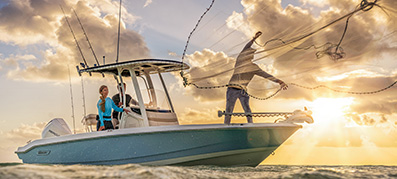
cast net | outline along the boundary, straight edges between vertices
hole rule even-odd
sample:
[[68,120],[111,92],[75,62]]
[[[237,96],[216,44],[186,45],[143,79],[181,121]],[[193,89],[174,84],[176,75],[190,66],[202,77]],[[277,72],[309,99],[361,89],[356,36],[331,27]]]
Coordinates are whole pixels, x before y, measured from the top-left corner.
[[[190,34],[181,61],[188,63],[192,68],[181,73],[185,86],[191,86],[193,94],[201,98],[212,99],[224,98],[225,87],[240,86],[253,98],[263,100],[273,97],[281,91],[280,85],[276,79],[283,81],[295,90],[281,93],[286,97],[294,95],[305,95],[302,91],[322,88],[324,92],[332,92],[354,94],[371,94],[381,92],[394,86],[397,78],[396,72],[384,66],[387,61],[394,60],[397,48],[396,22],[397,18],[397,1],[392,0],[356,1],[330,2],[328,10],[320,13],[316,16],[291,6],[284,8],[278,6],[270,5],[268,1],[246,1],[243,20],[235,20],[241,17],[237,15],[228,19],[228,27],[224,24],[213,33],[223,33],[222,38],[211,41],[209,48],[186,55],[190,39],[204,17],[210,10],[215,1],[213,0],[210,6],[200,18],[196,26]],[[246,86],[243,75],[255,73],[256,68],[252,68],[252,64],[256,65],[263,71],[273,76],[265,76],[255,75]],[[262,35],[255,40],[251,47],[256,50],[241,52],[242,48],[250,41],[257,31],[261,31]],[[231,76],[238,74],[240,81],[231,83]],[[234,34],[242,32],[247,35],[237,39]],[[384,76],[369,76],[375,71],[379,74],[384,74]],[[223,29],[232,27],[235,29],[227,33]],[[363,84],[359,82],[363,79],[369,83]],[[346,75],[353,77],[347,80]]]

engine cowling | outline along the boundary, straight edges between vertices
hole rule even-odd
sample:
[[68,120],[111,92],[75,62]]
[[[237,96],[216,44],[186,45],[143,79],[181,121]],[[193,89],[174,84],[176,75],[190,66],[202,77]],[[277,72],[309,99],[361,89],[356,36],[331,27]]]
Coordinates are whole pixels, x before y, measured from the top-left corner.
[[65,119],[60,118],[57,118],[53,119],[49,122],[47,124],[42,132],[42,138],[57,137],[59,136],[72,134],[72,133],[69,127],[64,120]]

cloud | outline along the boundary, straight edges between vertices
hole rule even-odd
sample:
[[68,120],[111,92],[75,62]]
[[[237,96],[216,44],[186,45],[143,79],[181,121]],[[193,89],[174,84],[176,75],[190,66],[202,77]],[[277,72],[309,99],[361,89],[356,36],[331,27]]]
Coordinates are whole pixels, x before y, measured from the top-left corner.
[[[98,0],[86,0],[98,13],[103,14],[112,14],[117,15],[117,19],[118,18],[120,1],[99,0]],[[123,5],[121,8],[123,23],[132,24],[138,19],[140,18],[136,16],[135,16],[127,11],[127,10]]]
[[0,32],[1,34],[0,41],[11,43],[24,46],[30,44],[42,42],[53,43],[56,38],[55,29],[60,25],[54,23],[57,19],[59,15],[59,5],[67,6],[67,2],[60,0],[47,1],[45,0],[36,0],[34,1],[11,1],[0,9]]
[[177,53],[175,52],[173,52],[169,51],[168,54],[169,56],[174,57],[179,57]]
[[311,5],[319,7],[324,7],[328,5],[329,5],[329,0],[301,0],[299,1],[303,3],[303,5]]
[[355,97],[355,101],[351,106],[351,110],[360,113],[369,113],[392,114],[397,113],[396,109],[397,107],[397,101],[394,94],[397,94],[397,90],[396,86],[390,87],[397,79],[397,76],[379,76],[381,75],[373,77],[351,77],[336,81],[333,84],[336,86],[345,86],[350,87],[343,91],[364,92],[374,92],[367,94],[358,94],[354,95],[350,94],[344,94],[342,93],[337,95],[349,95]]
[[353,120],[356,124],[361,125],[368,126],[372,126],[374,125],[376,121],[372,118],[366,115],[362,115],[361,117],[360,115],[353,113],[355,114],[348,114],[349,117],[350,115],[351,120]]
[[243,13],[238,13],[234,11],[231,16],[230,15],[226,21],[226,24],[229,28],[237,30],[251,34],[255,33],[250,27],[249,29],[249,25],[247,21],[245,21]]
[[[233,71],[234,59],[235,58],[229,57],[223,52],[215,52],[209,49],[205,49],[200,52],[197,51],[193,54],[186,56],[187,61],[192,67],[187,75],[190,81],[201,87],[223,85],[227,84]],[[186,93],[195,97],[196,100],[205,101],[211,101],[224,100],[225,94],[225,88],[205,89],[198,89],[192,85],[188,88],[186,88]],[[228,76],[225,78],[220,78],[219,75],[223,76]]]
[[[0,36],[0,41],[11,43],[21,46],[41,44],[48,44],[47,49],[43,49],[43,59],[39,59],[40,63],[17,63],[14,68],[8,71],[7,76],[13,79],[35,81],[58,80],[66,80],[68,76],[67,69],[68,64],[74,66],[83,61],[74,41],[73,37],[60,9],[59,5],[62,5],[86,59],[88,64],[91,66],[96,63],[80,26],[70,8],[74,8],[77,12],[96,54],[98,61],[102,62],[102,56],[106,56],[107,63],[114,62],[116,56],[118,17],[118,3],[109,0],[93,1],[71,1],[67,2],[62,0],[48,2],[44,0],[38,0],[31,3],[28,1],[12,1],[8,4],[0,9],[0,32],[5,35]],[[129,13],[124,9],[120,40],[120,61],[149,57],[150,53],[142,36],[136,32],[125,28],[124,20],[126,20],[134,22],[135,17]],[[10,38],[15,36],[18,38]]]
[[360,126],[375,126],[380,127],[378,126],[385,127],[389,127],[393,125],[393,121],[392,121],[394,113],[393,115],[387,115],[380,113],[364,113],[350,112],[345,115],[347,121],[355,122],[353,123]]
[[143,7],[145,8],[145,7],[149,6],[152,2],[152,0],[146,0],[146,1]]
[[18,128],[12,130],[4,134],[6,139],[10,141],[12,141],[16,143],[23,143],[28,141],[29,140],[33,140],[41,138],[41,133],[43,129],[46,124],[46,122],[42,122],[40,123],[34,123],[33,125],[29,125],[23,124]]
[[49,79],[54,80],[63,80],[68,75],[67,64],[59,59],[68,59],[69,54],[66,49],[62,50],[60,48],[56,54],[53,53],[49,50],[46,51],[44,56],[48,62],[43,62],[39,67],[34,64],[29,62],[19,65],[19,63],[15,63],[17,67],[15,69],[8,71],[7,76],[8,77],[15,80],[39,81],[45,81]]
[[33,55],[11,55],[7,58],[3,59],[0,58],[0,63],[2,66],[11,67],[15,68],[19,66],[19,63],[26,64],[33,62],[31,61],[35,61],[38,59]]
[[372,112],[384,114],[390,114],[397,113],[396,109],[397,105],[397,101],[395,100],[381,97],[381,98],[376,100],[376,99],[371,100],[365,99],[360,99],[355,103],[351,106],[352,110],[357,112],[359,113],[363,113]]

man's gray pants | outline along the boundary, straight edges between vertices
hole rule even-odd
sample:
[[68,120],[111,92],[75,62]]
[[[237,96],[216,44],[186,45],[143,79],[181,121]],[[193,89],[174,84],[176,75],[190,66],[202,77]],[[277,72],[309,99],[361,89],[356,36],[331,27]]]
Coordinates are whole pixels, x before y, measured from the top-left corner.
[[[247,93],[244,90],[230,87],[227,88],[226,99],[226,113],[232,113],[234,109],[235,104],[237,99],[239,99],[242,106],[246,114],[247,113],[251,113],[251,110],[249,104],[249,97]],[[230,124],[231,120],[231,115],[225,115],[224,123],[226,124]],[[248,123],[253,123],[252,116],[250,116],[246,115]]]

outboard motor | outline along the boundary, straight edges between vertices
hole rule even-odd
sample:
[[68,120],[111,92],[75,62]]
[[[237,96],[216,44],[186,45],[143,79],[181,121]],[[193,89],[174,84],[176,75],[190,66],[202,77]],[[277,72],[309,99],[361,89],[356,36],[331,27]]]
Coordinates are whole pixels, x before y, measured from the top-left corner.
[[72,134],[71,130],[70,129],[64,120],[65,119],[59,118],[54,118],[56,119],[52,119],[45,127],[42,133],[42,138],[56,137],[59,136],[65,135]]

